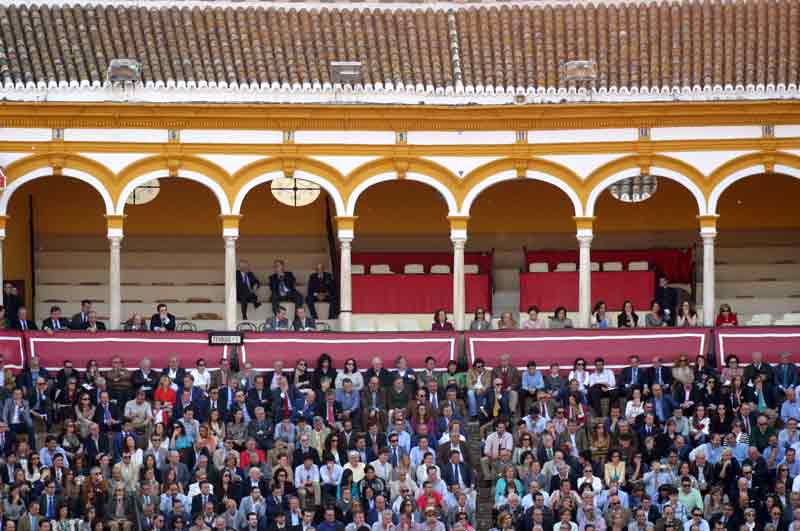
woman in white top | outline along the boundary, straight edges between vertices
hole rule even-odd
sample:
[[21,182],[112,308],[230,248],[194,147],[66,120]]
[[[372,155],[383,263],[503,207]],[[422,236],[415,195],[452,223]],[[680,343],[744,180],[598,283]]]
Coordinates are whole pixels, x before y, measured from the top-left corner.
[[577,358],[575,361],[573,370],[569,374],[568,381],[576,380],[578,383],[578,390],[581,392],[585,392],[588,387],[590,374],[586,369],[586,361],[582,358]]
[[427,481],[428,475],[428,468],[431,467],[435,468],[437,472],[437,477],[441,478],[441,470],[434,462],[432,453],[430,453],[425,455],[421,464],[416,468],[415,473],[416,482],[420,485]]
[[534,305],[529,307],[527,311],[529,318],[527,321],[525,321],[522,327],[525,329],[547,329],[547,323],[545,319],[539,316],[539,308]]
[[360,392],[364,386],[362,374],[360,372],[357,368],[356,359],[350,358],[345,362],[344,369],[338,372],[335,381],[335,389],[342,389],[344,384],[344,379],[348,378],[352,382],[353,388],[356,392]]
[[205,360],[201,358],[196,361],[196,368],[192,369],[189,374],[193,377],[194,381],[193,385],[205,391],[207,391],[210,386],[211,380],[211,373],[207,369]]
[[598,477],[593,475],[593,470],[590,463],[588,463],[583,466],[583,475],[578,478],[577,485],[579,490],[584,483],[589,483],[592,487],[592,489],[595,494],[599,494],[603,491],[603,487],[602,480]]
[[644,412],[644,404],[642,401],[641,390],[637,388],[634,388],[631,399],[627,402],[625,410],[625,415],[632,423],[636,417]]

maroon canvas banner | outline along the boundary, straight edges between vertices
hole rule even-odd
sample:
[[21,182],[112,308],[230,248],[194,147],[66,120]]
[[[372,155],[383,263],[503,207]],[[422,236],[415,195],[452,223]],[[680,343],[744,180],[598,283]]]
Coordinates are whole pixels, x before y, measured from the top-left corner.
[[417,368],[423,367],[425,358],[431,356],[437,360],[437,367],[444,368],[450,359],[455,359],[457,355],[458,336],[454,333],[441,332],[421,333],[304,333],[277,332],[260,334],[246,334],[242,356],[242,360],[253,363],[254,367],[260,369],[271,368],[276,360],[283,360],[286,366],[290,368],[301,358],[309,362],[310,366],[314,366],[318,357],[325,352],[333,358],[336,368],[341,368],[346,359],[354,357],[359,368],[368,369],[372,357],[379,356],[384,360],[384,366],[391,369],[397,356],[404,355],[408,360],[408,366]]
[[477,358],[483,359],[487,366],[496,366],[501,354],[510,354],[512,365],[523,368],[531,359],[541,368],[558,362],[562,369],[571,369],[576,358],[583,357],[591,364],[595,357],[604,357],[607,367],[616,368],[627,366],[629,355],[639,354],[643,365],[650,365],[656,355],[661,356],[666,363],[670,363],[681,354],[688,354],[692,360],[697,355],[705,355],[710,338],[708,329],[697,328],[691,329],[580,330],[575,329],[518,331],[474,332],[465,334],[467,355],[470,362]]
[[24,336],[22,332],[10,330],[2,330],[0,333],[0,354],[3,358],[5,367],[16,369],[23,369],[25,358],[25,351]]
[[[800,327],[747,327],[743,328],[729,327],[715,328],[716,344],[716,352],[719,366],[724,366],[726,358],[731,355],[735,355],[739,360],[740,364],[747,364],[751,362],[753,352],[759,352],[763,353],[765,361],[772,363],[780,361],[780,353],[787,352],[794,354],[800,353]],[[796,356],[793,362],[797,362]]]
[[50,369],[62,368],[64,360],[71,360],[77,369],[85,368],[89,360],[96,360],[100,368],[110,368],[112,356],[120,356],[125,367],[132,369],[138,368],[143,357],[149,357],[155,370],[160,370],[166,367],[170,357],[177,356],[180,366],[186,368],[193,368],[198,358],[205,359],[207,367],[211,369],[218,368],[220,359],[227,353],[227,348],[220,346],[208,346],[208,334],[194,333],[103,332],[94,334],[83,332],[68,332],[53,334],[42,332],[29,332],[25,334],[28,355],[38,357],[41,366]]

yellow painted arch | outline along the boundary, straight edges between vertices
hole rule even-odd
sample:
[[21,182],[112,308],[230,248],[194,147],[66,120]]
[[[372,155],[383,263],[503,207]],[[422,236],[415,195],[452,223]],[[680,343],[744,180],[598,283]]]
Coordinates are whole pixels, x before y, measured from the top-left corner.
[[6,215],[9,202],[14,192],[28,182],[55,174],[77,179],[87,183],[99,193],[103,201],[107,216],[114,213],[114,201],[113,190],[115,179],[114,172],[102,164],[94,160],[77,154],[56,152],[38,155],[32,155],[16,161],[8,165],[5,170],[8,181],[0,199],[0,215]]
[[243,167],[233,175],[231,188],[234,194],[230,199],[232,206],[232,213],[236,215],[240,214],[241,207],[248,192],[257,185],[274,179],[278,174],[283,175],[299,171],[303,173],[302,178],[319,184],[332,198],[337,211],[337,215],[344,216],[345,208],[342,192],[346,187],[344,178],[340,172],[331,166],[316,159],[301,157],[274,157],[255,161]]
[[432,161],[420,158],[394,157],[396,158],[383,158],[370,161],[353,170],[347,177],[347,182],[344,195],[346,199],[346,214],[353,217],[359,196],[370,187],[388,180],[406,179],[424,183],[436,189],[442,196],[448,206],[448,215],[456,215],[458,211],[458,203],[455,195],[461,185],[460,179],[452,172],[443,166]]
[[582,216],[583,206],[581,193],[583,184],[577,174],[568,168],[557,163],[539,158],[524,158],[520,159],[508,158],[490,162],[479,167],[469,173],[461,184],[457,195],[459,202],[461,215],[468,215],[473,203],[482,192],[495,184],[517,178],[526,178],[548,183],[561,189],[568,197],[573,205],[576,216]]
[[768,173],[772,172],[785,174],[800,179],[800,157],[784,152],[759,152],[741,156],[726,162],[717,168],[710,176],[708,184],[709,202],[709,214],[716,214],[719,200],[725,190],[739,180],[762,173]]

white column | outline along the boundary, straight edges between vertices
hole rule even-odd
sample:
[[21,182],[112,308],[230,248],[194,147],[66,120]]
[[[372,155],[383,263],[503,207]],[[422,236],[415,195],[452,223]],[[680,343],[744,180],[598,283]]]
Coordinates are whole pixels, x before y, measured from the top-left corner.
[[705,227],[701,229],[701,235],[703,242],[703,294],[702,298],[703,308],[703,322],[705,326],[713,326],[715,322],[715,249],[714,245],[716,234],[716,229]]
[[582,328],[589,328],[591,321],[591,312],[592,308],[591,295],[591,260],[590,253],[593,234],[592,229],[578,229],[577,238],[579,242],[579,321],[578,326]]
[[119,330],[121,323],[121,246],[122,234],[120,229],[109,229],[108,237],[110,244],[109,288],[110,322],[110,330]]
[[3,247],[5,236],[5,228],[0,231],[0,289],[2,289],[4,282],[4,262]]
[[351,331],[352,327],[352,274],[351,245],[353,237],[352,231],[340,230],[339,233],[340,251],[341,255],[340,260],[340,264],[339,325],[340,331]]
[[464,235],[451,235],[451,240],[453,244],[454,255],[453,270],[453,310],[454,326],[456,330],[461,331],[464,329],[465,305],[465,283],[464,260],[464,253],[466,238]]
[[233,234],[231,229],[225,229],[226,233],[223,235],[225,246],[225,329],[231,331],[236,330],[237,322],[236,274],[237,263],[236,260],[236,241],[239,233]]

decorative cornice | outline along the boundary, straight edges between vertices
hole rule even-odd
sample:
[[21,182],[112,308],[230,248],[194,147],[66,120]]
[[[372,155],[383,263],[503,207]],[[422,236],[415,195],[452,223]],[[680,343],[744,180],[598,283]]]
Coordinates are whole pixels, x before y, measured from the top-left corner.
[[549,104],[542,105],[457,107],[420,105],[405,107],[381,105],[249,105],[182,104],[54,103],[6,103],[0,106],[0,120],[5,128],[118,128],[187,129],[299,130],[433,131],[499,131],[658,127],[732,125],[800,124],[800,101],[765,101],[761,102],[655,103]]

